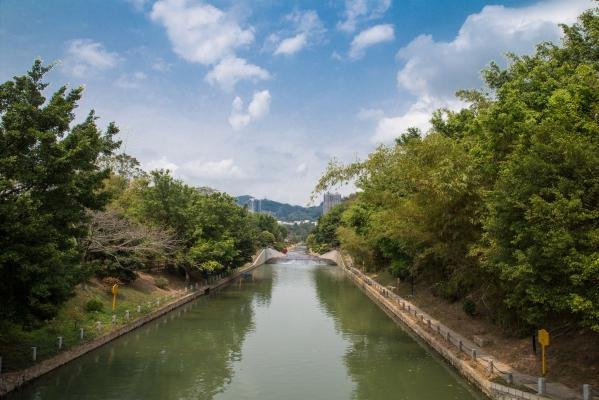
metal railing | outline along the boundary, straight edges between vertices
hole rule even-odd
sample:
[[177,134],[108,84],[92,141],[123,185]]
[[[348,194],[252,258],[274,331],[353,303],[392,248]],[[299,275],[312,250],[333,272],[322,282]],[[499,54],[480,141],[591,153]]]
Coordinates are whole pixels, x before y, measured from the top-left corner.
[[[498,367],[499,362],[489,355],[484,353],[480,348],[471,344],[462,337],[429,316],[418,308],[395,293],[366,275],[363,272],[352,266],[347,266],[340,252],[338,256],[342,268],[349,272],[352,277],[363,287],[365,285],[369,286],[377,292],[383,297],[395,303],[396,307],[400,308],[404,312],[413,317],[419,323],[429,331],[441,337],[445,342],[450,344],[455,347],[460,355],[465,355],[490,376],[498,375],[502,377],[507,385],[534,385],[538,387],[537,393],[542,394],[547,394],[545,391],[545,381],[536,380],[532,377],[509,370],[504,370]],[[589,400],[599,397],[599,392],[589,385],[583,385],[581,392],[583,393],[582,400]]]
[[73,330],[62,331],[55,337],[50,336],[23,344],[22,349],[16,349],[11,356],[0,355],[0,374],[19,371],[32,366],[44,360],[57,356],[65,351],[70,350],[89,342],[148,315],[188,296],[199,292],[203,293],[212,286],[234,275],[241,274],[245,271],[253,269],[257,264],[264,262],[265,249],[263,249],[250,265],[246,265],[209,276],[204,286],[199,283],[186,284],[184,288],[174,293],[156,298],[152,300],[134,304],[129,308],[118,307],[110,316],[104,315],[100,316],[96,322],[85,321],[86,327],[82,327],[82,321],[72,320]]

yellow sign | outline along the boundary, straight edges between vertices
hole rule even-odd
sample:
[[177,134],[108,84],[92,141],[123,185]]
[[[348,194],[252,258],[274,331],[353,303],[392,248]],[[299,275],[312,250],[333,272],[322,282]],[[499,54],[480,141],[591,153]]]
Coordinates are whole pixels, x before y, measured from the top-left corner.
[[538,339],[539,343],[543,346],[549,346],[550,344],[550,337],[549,332],[544,329],[540,329],[538,332]]
[[112,309],[114,312],[116,305],[116,298],[118,290],[118,284],[114,284],[112,288],[113,300]]
[[542,355],[542,375],[545,376],[546,374],[546,363],[545,348],[550,345],[550,337],[549,332],[544,329],[540,329],[538,332],[538,340],[541,345]]

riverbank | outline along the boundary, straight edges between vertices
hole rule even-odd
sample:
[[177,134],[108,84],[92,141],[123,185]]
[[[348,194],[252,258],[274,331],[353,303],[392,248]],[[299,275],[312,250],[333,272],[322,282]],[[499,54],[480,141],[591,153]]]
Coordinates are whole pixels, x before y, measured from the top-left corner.
[[[271,255],[276,257],[279,253],[270,249],[265,249],[258,254],[252,263],[241,268],[229,275],[201,287],[196,284],[188,286],[182,281],[175,283],[172,290],[161,289],[171,294],[164,296],[158,296],[156,300],[143,303],[138,300],[136,307],[130,307],[135,303],[123,301],[106,324],[101,321],[88,331],[84,330],[83,340],[78,335],[79,341],[72,339],[71,348],[67,347],[68,343],[63,336],[61,349],[57,349],[58,345],[54,342],[55,355],[43,360],[37,358],[38,362],[31,366],[17,371],[8,372],[0,374],[0,397],[29,381],[47,373],[149,322],[198,297],[225,286],[242,275],[262,265]],[[148,280],[144,278],[146,288],[147,289]],[[74,330],[80,334],[80,328]],[[122,290],[121,298],[125,296]],[[155,289],[150,291],[156,293]],[[130,308],[124,309],[127,305]],[[177,289],[178,285],[182,289]]]
[[[385,271],[377,273],[372,273],[367,275],[403,298],[407,298],[414,304],[462,335],[470,338],[477,336],[484,344],[483,349],[495,357],[511,365],[514,369],[533,376],[539,373],[541,365],[540,348],[534,354],[530,337],[517,337],[500,329],[490,321],[482,311],[478,311],[473,315],[468,315],[464,312],[462,302],[449,302],[440,297],[434,296],[429,285],[422,283],[415,284],[413,297],[411,283],[407,281],[399,283]],[[579,388],[586,383],[599,389],[599,334],[586,330],[575,329],[552,333],[551,345],[547,351],[547,380],[558,381],[571,388]]]
[[326,254],[325,257],[335,260],[348,274],[356,284],[390,316],[403,324],[415,334],[438,352],[464,376],[479,387],[485,394],[494,399],[573,399],[582,398],[582,392],[578,393],[558,383],[546,383],[542,397],[535,394],[538,389],[538,378],[529,375],[523,374],[497,359],[480,347],[420,309],[411,302],[395,294],[389,289],[382,286],[360,271],[350,265],[346,265],[340,254],[334,251]]

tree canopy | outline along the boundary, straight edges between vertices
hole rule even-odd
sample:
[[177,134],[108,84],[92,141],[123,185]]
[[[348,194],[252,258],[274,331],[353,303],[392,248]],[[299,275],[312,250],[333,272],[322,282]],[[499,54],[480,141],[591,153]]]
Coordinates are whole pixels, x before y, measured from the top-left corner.
[[112,122],[102,131],[96,124],[97,118],[92,110],[81,123],[75,123],[75,111],[84,88],[69,89],[64,85],[47,99],[44,94],[49,86],[42,79],[51,68],[36,60],[30,72],[0,85],[0,259],[0,289],[3,294],[0,316],[2,320],[31,325],[53,317],[62,303],[69,298],[77,284],[93,275],[114,277],[125,283],[135,279],[137,270],[161,266],[168,266],[185,271],[187,278],[196,279],[235,268],[246,263],[260,246],[280,246],[288,234],[272,216],[251,214],[230,196],[211,189],[193,187],[171,176],[169,171],[143,171],[138,161],[130,155],[119,153],[118,128]]
[[[432,127],[425,136],[413,128],[397,138],[395,145],[378,147],[366,160],[345,165],[333,161],[315,188],[316,193],[352,179],[360,190],[336,222],[336,240],[368,269],[389,268],[396,276],[410,274],[430,283],[437,293],[451,300],[466,298],[477,300],[497,323],[520,332],[536,326],[574,325],[599,330],[599,113],[599,12],[595,8],[581,15],[577,24],[563,27],[564,35],[562,46],[543,42],[531,56],[509,55],[510,63],[505,69],[492,62],[484,72],[485,89],[461,91],[456,94],[470,106],[459,111],[437,110],[431,121]],[[333,243],[335,239],[328,238],[315,244]]]

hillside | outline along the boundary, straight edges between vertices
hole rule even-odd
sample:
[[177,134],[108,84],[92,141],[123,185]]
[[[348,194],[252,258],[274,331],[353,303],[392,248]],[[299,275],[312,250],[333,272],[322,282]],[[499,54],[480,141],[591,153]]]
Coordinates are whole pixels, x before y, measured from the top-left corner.
[[[322,212],[322,205],[307,207],[296,205],[291,205],[286,203],[282,203],[272,200],[266,199],[262,199],[262,211],[272,213],[273,216],[282,221],[292,221],[305,220],[316,221]],[[252,196],[248,195],[237,196],[237,203],[241,205],[246,205]]]

